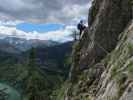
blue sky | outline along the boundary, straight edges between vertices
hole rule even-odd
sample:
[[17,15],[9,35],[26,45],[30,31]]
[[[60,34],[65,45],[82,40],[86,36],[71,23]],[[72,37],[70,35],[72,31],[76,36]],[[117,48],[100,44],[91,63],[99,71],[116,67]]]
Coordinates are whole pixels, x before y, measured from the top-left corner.
[[19,23],[21,24],[17,24],[16,27],[16,28],[25,32],[34,32],[35,31],[41,33],[53,31],[59,30],[64,28],[65,26],[62,24],[49,23],[45,24],[40,24],[26,23]]

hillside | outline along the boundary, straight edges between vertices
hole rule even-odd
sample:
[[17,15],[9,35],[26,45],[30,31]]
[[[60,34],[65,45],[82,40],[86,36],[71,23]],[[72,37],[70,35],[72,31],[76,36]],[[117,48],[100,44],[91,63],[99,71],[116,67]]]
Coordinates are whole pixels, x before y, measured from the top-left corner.
[[[19,96],[18,100],[20,97],[21,96],[28,99],[29,100],[33,100],[29,98],[32,98],[34,94],[35,98],[44,98],[47,100],[51,100],[50,97],[52,91],[60,87],[60,86],[68,76],[68,72],[70,67],[70,65],[65,65],[68,63],[65,63],[65,62],[71,54],[72,46],[72,42],[67,42],[69,43],[66,43],[49,47],[42,47],[34,48],[22,53],[16,54],[18,53],[11,53],[4,51],[0,51],[0,90],[4,88],[2,87],[7,87],[8,95],[13,95],[15,96],[13,97],[8,97],[12,100],[11,98],[17,98],[19,94]],[[12,93],[11,91],[15,91],[15,94]],[[34,93],[34,91],[37,91],[37,93]],[[16,94],[17,97],[15,97]],[[2,98],[1,95],[0,98]],[[42,94],[43,92],[43,96]]]
[[133,59],[133,48],[133,25],[132,16],[133,12],[132,9],[133,5],[132,4],[132,0],[94,0],[92,4],[92,6],[89,12],[88,23],[88,28],[84,32],[82,35],[81,40],[74,44],[72,65],[68,81],[63,85],[61,89],[54,92],[57,95],[56,100],[132,100],[133,96],[133,63],[132,65]]
[[[64,73],[68,74],[69,68],[71,66],[65,66],[65,62],[69,57],[70,55],[71,57],[72,46],[73,42],[66,42],[68,43],[63,43],[58,45],[47,47],[40,47],[34,48],[36,53],[36,62],[41,69],[45,71],[45,70],[51,72],[55,72],[53,71],[57,72],[56,71],[60,73]],[[27,57],[29,54],[29,52],[32,50],[30,50],[23,53],[24,56],[25,54],[26,59]]]

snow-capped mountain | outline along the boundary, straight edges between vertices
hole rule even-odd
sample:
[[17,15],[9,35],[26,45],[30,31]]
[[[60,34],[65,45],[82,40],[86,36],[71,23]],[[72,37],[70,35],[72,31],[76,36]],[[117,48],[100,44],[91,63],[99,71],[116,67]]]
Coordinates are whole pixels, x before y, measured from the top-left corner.
[[20,52],[25,51],[33,47],[36,47],[34,48],[39,47],[47,47],[52,46],[60,44],[58,43],[53,41],[47,40],[32,39],[26,40],[28,39],[14,37],[10,36],[7,37],[6,35],[6,37],[2,36],[1,35],[0,42],[0,50],[12,53],[16,53]]

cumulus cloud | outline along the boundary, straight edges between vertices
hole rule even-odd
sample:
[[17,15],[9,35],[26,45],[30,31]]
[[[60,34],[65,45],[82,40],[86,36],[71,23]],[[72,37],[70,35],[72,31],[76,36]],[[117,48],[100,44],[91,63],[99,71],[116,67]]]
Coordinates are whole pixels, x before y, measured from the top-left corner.
[[60,42],[72,41],[73,39],[71,36],[73,30],[75,30],[75,26],[67,26],[63,29],[58,30],[56,31],[52,31],[43,33],[39,33],[35,31],[33,32],[26,32],[19,30],[14,27],[2,26],[0,26],[0,36],[1,36],[0,38],[9,37],[14,37],[28,39],[26,40],[33,39],[46,40],[50,40]]
[[91,0],[0,0],[0,15],[3,17],[0,17],[0,20],[6,19],[15,20],[19,20],[35,22],[44,22],[42,23],[49,22],[62,22],[66,23],[70,21],[76,17],[87,16],[89,5],[90,4],[89,1]]

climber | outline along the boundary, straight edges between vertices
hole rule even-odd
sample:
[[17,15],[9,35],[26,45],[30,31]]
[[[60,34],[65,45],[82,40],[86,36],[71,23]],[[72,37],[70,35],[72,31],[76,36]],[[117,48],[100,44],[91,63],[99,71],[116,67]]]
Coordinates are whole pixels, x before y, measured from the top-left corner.
[[80,37],[82,33],[86,27],[83,22],[83,20],[81,20],[77,26],[77,28],[80,32]]

